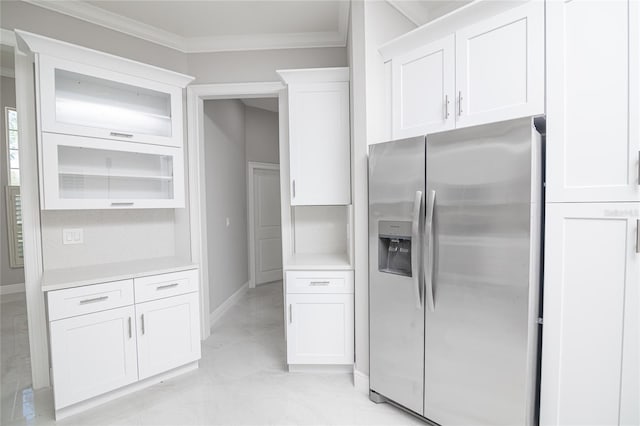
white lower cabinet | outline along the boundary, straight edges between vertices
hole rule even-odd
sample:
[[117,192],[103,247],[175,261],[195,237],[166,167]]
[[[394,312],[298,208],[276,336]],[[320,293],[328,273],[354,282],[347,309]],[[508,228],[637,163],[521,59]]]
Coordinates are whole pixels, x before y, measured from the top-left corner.
[[195,270],[181,271],[57,290],[47,292],[52,375],[56,413],[65,408],[198,360],[201,354],[199,313],[198,276]]
[[329,364],[354,364],[354,314],[353,271],[289,271],[286,276],[287,280],[286,306],[287,310],[287,361],[288,365],[303,364],[325,365]]
[[640,203],[554,203],[547,205],[545,253],[544,316],[542,354],[540,425],[640,425],[640,310],[640,235]]
[[138,364],[139,379],[144,379],[172,368],[199,359],[201,351],[200,346],[200,337],[198,296],[197,292],[138,304],[135,309],[138,323]]
[[120,308],[53,321],[50,326],[52,372],[53,384],[55,391],[55,405],[58,409],[132,383],[138,380],[136,343],[134,331],[134,306]]

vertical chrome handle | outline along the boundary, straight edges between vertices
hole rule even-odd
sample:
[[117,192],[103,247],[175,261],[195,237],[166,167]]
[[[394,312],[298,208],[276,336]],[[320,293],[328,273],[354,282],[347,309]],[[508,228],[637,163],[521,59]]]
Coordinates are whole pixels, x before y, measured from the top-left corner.
[[420,241],[422,217],[422,201],[423,191],[415,191],[412,220],[411,251],[411,266],[412,278],[414,285],[416,297],[416,306],[418,309],[422,309],[422,300],[420,284],[421,282],[421,277],[419,263],[421,246]]
[[128,319],[128,329],[129,339],[133,338],[132,337],[132,319],[130,316]]
[[434,270],[434,213],[436,198],[436,190],[431,190],[428,203],[428,213],[426,227],[426,235],[425,237],[427,241],[428,247],[425,251],[426,264],[424,268],[425,272],[426,291],[426,299],[431,312],[435,311],[434,282],[433,274]]
[[638,185],[640,185],[640,151],[638,151]]
[[462,106],[462,101],[463,99],[461,91],[459,91],[458,96],[458,115],[461,116],[463,111]]
[[144,336],[145,333],[145,329],[144,314],[142,314],[141,317],[141,331]]
[[289,304],[289,322],[291,325],[293,317],[292,314],[292,304]]
[[636,238],[636,253],[640,254],[640,219],[637,219]]
[[295,179],[293,179],[292,182],[292,197],[295,198],[296,196],[296,186]]
[[449,106],[450,102],[448,96],[449,95],[445,95],[444,108],[444,120],[446,121],[449,117],[450,115],[449,110]]

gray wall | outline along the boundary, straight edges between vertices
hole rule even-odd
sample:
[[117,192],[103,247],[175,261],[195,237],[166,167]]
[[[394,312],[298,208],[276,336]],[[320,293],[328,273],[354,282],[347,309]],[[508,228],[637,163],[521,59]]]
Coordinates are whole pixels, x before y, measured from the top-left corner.
[[7,169],[7,147],[4,111],[5,107],[16,107],[15,80],[12,78],[3,76],[0,80],[1,110],[0,129],[1,138],[0,149],[0,186],[1,190],[0,205],[0,285],[7,285],[24,283],[24,268],[10,268],[9,255],[9,246],[7,226],[6,205],[6,198],[5,193],[8,182]]
[[261,162],[279,164],[279,128],[278,113],[257,108],[245,106],[245,128],[246,150],[246,157],[247,161]]
[[[205,163],[208,257],[210,289],[210,311],[212,312],[249,280],[248,269],[247,235],[246,174],[244,106],[239,100],[216,100],[204,102]],[[226,217],[231,221],[228,227],[226,224]]]
[[19,29],[46,36],[131,59],[176,71],[186,73],[187,69],[186,54],[178,51],[75,18],[30,4],[22,1],[0,1],[0,27],[10,30]]
[[187,55],[188,67],[189,74],[196,77],[195,83],[261,82],[266,81],[280,81],[275,70],[286,69],[347,66],[348,61],[346,48],[310,48],[246,51],[230,52],[196,53]]

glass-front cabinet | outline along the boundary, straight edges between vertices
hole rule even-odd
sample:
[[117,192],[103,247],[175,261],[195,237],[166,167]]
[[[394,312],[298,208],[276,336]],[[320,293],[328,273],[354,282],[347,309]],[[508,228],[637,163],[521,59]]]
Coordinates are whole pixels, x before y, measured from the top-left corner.
[[173,148],[50,133],[43,133],[43,209],[50,210],[83,209],[166,208],[184,208],[184,170],[182,150]]
[[155,81],[59,58],[40,53],[38,63],[41,125],[44,132],[58,133],[170,146],[181,147],[183,130],[182,111],[182,88]]

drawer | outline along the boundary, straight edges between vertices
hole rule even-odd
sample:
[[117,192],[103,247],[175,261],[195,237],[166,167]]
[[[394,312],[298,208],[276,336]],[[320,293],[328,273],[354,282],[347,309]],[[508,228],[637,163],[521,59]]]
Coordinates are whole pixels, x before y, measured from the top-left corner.
[[337,294],[341,293],[348,294],[352,294],[354,290],[353,275],[353,271],[286,271],[286,292],[290,294],[301,293],[330,293]]
[[135,297],[136,303],[159,299],[198,291],[198,270],[192,270],[149,276],[134,279]]
[[126,306],[134,304],[133,280],[129,279],[66,289],[47,292],[48,313],[50,321]]

